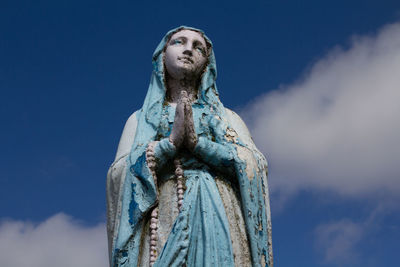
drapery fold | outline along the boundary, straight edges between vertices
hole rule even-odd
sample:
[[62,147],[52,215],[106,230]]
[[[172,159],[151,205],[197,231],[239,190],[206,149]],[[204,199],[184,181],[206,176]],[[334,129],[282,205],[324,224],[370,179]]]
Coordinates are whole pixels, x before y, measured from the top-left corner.
[[[250,247],[253,266],[267,266],[272,267],[272,250],[270,232],[270,217],[268,191],[266,175],[267,164],[265,158],[255,147],[251,140],[243,134],[247,130],[240,118],[231,115],[227,115],[225,109],[219,99],[215,83],[216,75],[216,64],[212,49],[208,59],[208,64],[202,78],[197,103],[203,107],[201,114],[194,113],[194,120],[199,120],[200,116],[208,118],[208,123],[201,127],[209,127],[210,135],[200,139],[194,152],[199,157],[213,167],[221,167],[233,174],[239,187],[243,214]],[[124,179],[120,179],[118,184],[113,186],[118,193],[113,195],[109,199],[115,196],[119,199],[113,199],[114,207],[112,216],[112,235],[110,247],[111,266],[137,266],[140,252],[140,245],[145,219],[152,207],[157,205],[157,190],[151,172],[146,163],[146,148],[149,143],[156,140],[166,93],[164,81],[163,49],[170,36],[182,28],[188,29],[199,30],[187,27],[181,27],[167,33],[155,51],[153,57],[153,72],[147,94],[142,108],[137,115],[137,128],[130,153],[126,158],[126,171]],[[206,194],[214,187],[201,181],[193,188],[202,188],[199,194]],[[191,217],[180,214],[175,225],[183,226]],[[219,195],[207,195],[211,199]],[[205,36],[206,41],[211,45],[211,41]],[[184,203],[190,203],[189,199],[185,199]],[[236,117],[229,121],[227,117]],[[231,242],[227,238],[222,242]],[[187,247],[190,254],[190,242]],[[195,131],[201,132],[202,128]],[[167,243],[165,249],[169,248]]]

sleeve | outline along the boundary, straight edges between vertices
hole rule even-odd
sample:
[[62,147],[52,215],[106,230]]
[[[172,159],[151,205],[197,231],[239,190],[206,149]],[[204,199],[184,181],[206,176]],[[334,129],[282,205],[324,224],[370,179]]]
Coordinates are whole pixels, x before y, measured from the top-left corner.
[[113,239],[118,211],[120,207],[120,200],[121,186],[125,178],[126,168],[126,156],[119,159],[112,164],[108,171],[107,176],[106,190],[107,210],[107,225],[108,241],[109,255],[111,258],[111,251],[112,247]]
[[174,145],[170,142],[168,138],[164,138],[164,139],[150,143],[147,148],[148,152],[147,153],[148,157],[150,155],[155,158],[155,162],[154,164],[150,163],[153,167],[153,164],[156,169],[161,169],[168,161],[174,157],[176,153],[176,149]]
[[113,239],[116,229],[118,226],[118,219],[121,206],[121,192],[123,183],[124,183],[127,165],[126,162],[134,137],[136,131],[137,121],[136,116],[137,112],[134,112],[128,119],[123,130],[114,162],[112,164],[109,169],[107,174],[106,189],[107,211],[107,227],[109,251],[110,258],[111,260],[111,254]]
[[198,141],[193,152],[198,157],[219,171],[230,174],[234,173],[235,150],[233,146],[220,144],[212,141],[204,137],[199,137]]
[[176,153],[176,149],[174,145],[170,142],[168,138],[165,138],[157,142],[154,149],[155,157],[159,166],[160,167],[161,167],[170,159],[174,157]]

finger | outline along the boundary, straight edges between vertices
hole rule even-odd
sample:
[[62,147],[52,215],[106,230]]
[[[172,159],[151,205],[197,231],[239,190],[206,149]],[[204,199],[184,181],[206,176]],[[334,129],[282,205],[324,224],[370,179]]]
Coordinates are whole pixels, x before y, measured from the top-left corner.
[[179,121],[182,119],[183,119],[184,115],[184,103],[180,102],[179,101],[176,107],[175,118],[174,120],[176,121],[174,122]]
[[180,94],[180,98],[181,100],[189,98],[188,97],[187,91],[183,90],[182,90]]
[[189,126],[189,127],[193,127],[194,123],[193,118],[193,114],[192,107],[190,103],[188,103],[186,107],[186,114],[185,114],[187,118]]
[[185,113],[190,112],[191,107],[191,103],[189,99],[187,98],[185,101],[184,107],[185,109]]

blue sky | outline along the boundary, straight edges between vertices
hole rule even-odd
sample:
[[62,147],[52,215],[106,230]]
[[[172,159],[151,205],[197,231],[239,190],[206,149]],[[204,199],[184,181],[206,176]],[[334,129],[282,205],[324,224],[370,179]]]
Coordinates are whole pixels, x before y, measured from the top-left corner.
[[400,217],[398,204],[400,189],[399,103],[400,49],[400,3],[396,1],[365,1],[155,1],[139,3],[132,1],[1,1],[0,6],[0,99],[1,139],[0,168],[0,266],[46,266],[51,260],[64,258],[62,266],[106,266],[105,215],[105,180],[108,167],[112,163],[124,123],[130,114],[141,107],[149,83],[152,51],[167,31],[180,25],[202,28],[213,43],[217,61],[218,75],[217,83],[224,105],[238,112],[246,120],[257,145],[265,154],[269,162],[275,266],[397,266]]

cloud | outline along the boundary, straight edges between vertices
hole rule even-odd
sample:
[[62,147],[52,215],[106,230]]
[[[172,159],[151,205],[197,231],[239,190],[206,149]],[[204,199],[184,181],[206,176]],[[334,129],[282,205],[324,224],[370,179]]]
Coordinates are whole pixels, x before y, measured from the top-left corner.
[[335,266],[372,266],[378,266],[379,261],[374,254],[363,251],[362,244],[367,244],[368,250],[371,244],[377,244],[379,237],[384,231],[384,221],[387,214],[397,211],[397,202],[391,203],[380,204],[375,207],[366,218],[354,220],[355,219],[343,218],[338,220],[320,224],[315,228],[314,233],[315,238],[314,243],[316,251],[322,255],[324,264],[332,264]]
[[102,223],[92,227],[85,226],[64,214],[60,213],[51,217],[39,224],[35,224],[28,222],[11,220],[0,222],[0,266],[43,267],[69,267],[74,266],[97,267],[108,266],[108,262],[106,232],[105,224]]
[[319,225],[315,230],[316,242],[315,240],[316,249],[323,255],[324,263],[336,263],[334,264],[354,263],[358,258],[357,246],[364,236],[366,226],[361,223],[356,223],[350,220],[344,219],[338,221]]
[[249,105],[243,115],[249,126],[257,145],[264,153],[269,161],[272,192],[282,192],[287,194],[305,189],[323,191],[328,190],[343,195],[359,197],[379,192],[393,196],[400,193],[400,60],[400,23],[384,26],[377,34],[369,36],[356,36],[352,38],[348,48],[337,47],[313,65],[301,80],[262,96]]
[[[266,156],[269,163],[270,185],[273,196],[274,210],[282,210],[285,201],[298,192],[305,190],[309,192],[323,193],[323,198],[319,198],[318,205],[327,200],[349,199],[358,205],[362,203],[366,210],[353,214],[345,213],[350,217],[337,219],[319,224],[314,229],[314,247],[322,256],[324,264],[340,266],[379,266],[379,261],[374,254],[368,253],[365,244],[376,244],[374,238],[384,231],[385,219],[390,212],[398,212],[398,200],[400,193],[400,22],[385,26],[375,33],[367,36],[353,36],[347,47],[336,47],[310,67],[299,80],[289,85],[285,85],[256,99],[248,105],[242,114],[250,129],[257,145]],[[369,213],[364,220],[356,217],[364,213]],[[325,192],[331,192],[332,198],[327,198]],[[319,218],[327,218],[328,213]]]

